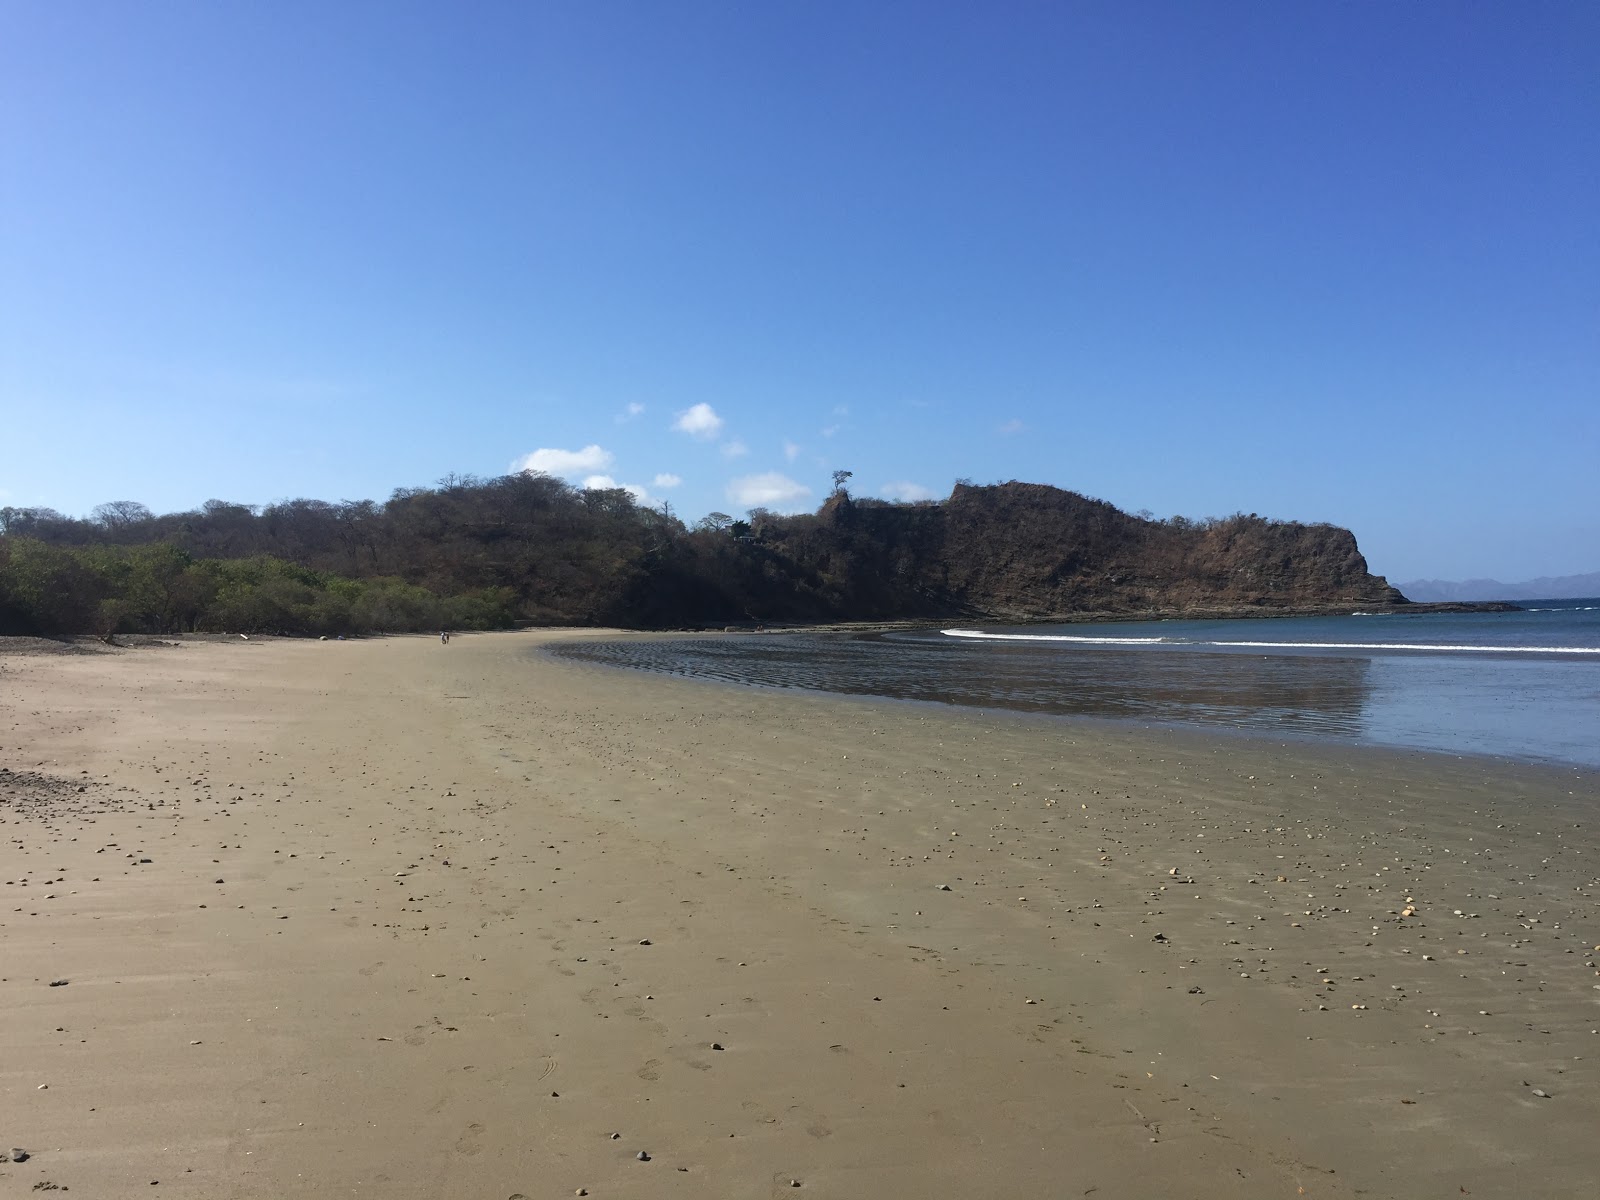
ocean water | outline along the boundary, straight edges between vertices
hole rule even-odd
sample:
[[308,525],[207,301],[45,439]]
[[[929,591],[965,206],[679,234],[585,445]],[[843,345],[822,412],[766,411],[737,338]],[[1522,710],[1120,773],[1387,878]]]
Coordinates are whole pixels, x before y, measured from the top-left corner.
[[567,644],[553,652],[580,660],[726,682],[1134,722],[1206,726],[1350,744],[1382,745],[1600,768],[1600,600],[1529,601],[1521,613],[1412,614],[1010,627],[966,625],[868,635],[781,633]]

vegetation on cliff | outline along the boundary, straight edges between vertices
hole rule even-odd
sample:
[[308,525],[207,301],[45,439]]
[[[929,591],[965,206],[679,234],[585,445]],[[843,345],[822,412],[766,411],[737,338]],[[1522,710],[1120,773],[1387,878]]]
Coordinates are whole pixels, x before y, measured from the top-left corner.
[[1219,520],[1150,520],[1068,491],[1037,484],[958,485],[946,501],[905,504],[852,497],[841,487],[814,513],[786,517],[755,509],[742,521],[717,513],[689,527],[666,511],[639,507],[623,490],[580,490],[548,476],[521,474],[492,479],[448,478],[432,488],[400,489],[386,502],[287,501],[262,508],[211,500],[196,511],[158,516],[130,501],[103,505],[87,520],[38,509],[0,508],[0,633],[245,631],[324,633],[502,627],[521,622],[668,627],[728,622],[1061,617],[1088,612],[1257,611],[1399,603],[1404,597],[1370,573],[1348,530],[1239,515]]

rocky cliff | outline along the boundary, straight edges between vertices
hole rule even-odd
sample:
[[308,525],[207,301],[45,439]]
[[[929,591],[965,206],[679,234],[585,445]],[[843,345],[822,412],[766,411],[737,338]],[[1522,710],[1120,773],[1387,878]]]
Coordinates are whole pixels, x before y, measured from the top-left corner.
[[1109,504],[1050,486],[1014,482],[991,486],[958,485],[944,502],[907,505],[855,499],[838,492],[813,516],[758,520],[750,537],[712,548],[689,572],[709,587],[678,612],[703,606],[733,618],[763,620],[888,620],[963,616],[1022,621],[1103,614],[1282,612],[1405,604],[1405,597],[1369,571],[1350,531],[1328,525],[1308,525],[1241,515],[1214,521],[1152,521],[1125,513]]

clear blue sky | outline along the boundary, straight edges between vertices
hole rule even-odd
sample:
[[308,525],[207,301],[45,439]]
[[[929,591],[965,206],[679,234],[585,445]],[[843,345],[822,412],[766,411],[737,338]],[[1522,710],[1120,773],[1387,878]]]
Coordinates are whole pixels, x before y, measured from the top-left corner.
[[714,509],[814,507],[836,467],[853,470],[858,494],[944,495],[954,479],[1046,481],[1160,515],[1248,512],[1350,525],[1375,569],[1396,579],[1600,570],[1600,6],[1589,0],[1531,3],[984,3],[890,2],[150,3],[7,0],[0,7],[0,503],[84,512],[105,499],[138,499],[163,512],[223,499],[378,497],[455,472],[495,476],[527,462],[638,487],[690,519]]

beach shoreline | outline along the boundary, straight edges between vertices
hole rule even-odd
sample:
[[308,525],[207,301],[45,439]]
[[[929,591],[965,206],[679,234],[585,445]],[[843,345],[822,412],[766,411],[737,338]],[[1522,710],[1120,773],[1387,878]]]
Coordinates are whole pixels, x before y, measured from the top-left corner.
[[1587,1195],[1600,1171],[1600,1081],[1593,772],[1397,750],[1324,746],[1091,722],[1054,726],[988,710],[935,711],[852,697],[719,686],[573,663],[537,651],[565,639],[640,635],[575,630],[348,641],[205,641],[82,654],[0,656],[0,835],[3,848],[0,1150],[27,1148],[26,1162],[0,1164],[0,1195],[48,1182],[92,1195],[291,1196],[590,1196]]

